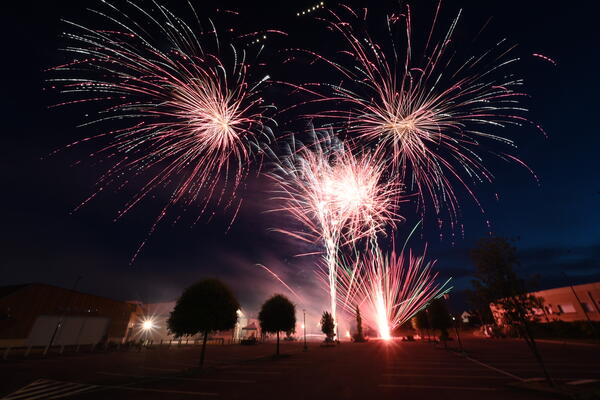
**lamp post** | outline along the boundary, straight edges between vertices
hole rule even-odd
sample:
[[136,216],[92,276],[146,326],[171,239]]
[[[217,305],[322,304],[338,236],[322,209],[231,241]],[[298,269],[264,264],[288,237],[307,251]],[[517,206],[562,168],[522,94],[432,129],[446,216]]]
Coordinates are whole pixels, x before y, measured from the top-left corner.
[[452,318],[452,319],[454,323],[454,326],[457,337],[458,342],[461,353],[464,353],[464,349],[463,348],[462,343],[457,325],[456,319],[453,315]]
[[305,309],[303,309],[303,326],[304,344],[303,351],[307,351],[308,350],[306,338],[306,316]]

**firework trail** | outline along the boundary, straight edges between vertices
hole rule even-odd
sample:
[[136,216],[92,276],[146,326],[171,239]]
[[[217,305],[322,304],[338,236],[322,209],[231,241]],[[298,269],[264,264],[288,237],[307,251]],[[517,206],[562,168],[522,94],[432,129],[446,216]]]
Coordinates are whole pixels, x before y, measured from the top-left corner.
[[[208,31],[194,29],[201,24],[194,9],[189,10],[197,18],[192,26],[155,2],[151,2],[151,12],[142,7],[142,3],[128,2],[124,10],[104,1],[102,10],[89,10],[103,21],[103,29],[89,28],[73,22],[67,22],[73,32],[64,34],[71,44],[64,50],[74,58],[71,62],[50,69],[60,77],[48,79],[53,88],[71,99],[56,106],[81,104],[96,106],[97,116],[81,126],[104,126],[102,133],[76,142],[66,147],[97,140],[103,144],[89,155],[111,165],[100,178],[96,190],[82,205],[108,187],[136,186],[136,192],[117,214],[117,220],[143,200],[163,190],[170,194],[150,231],[150,235],[170,208],[177,205],[184,209],[198,207],[198,219],[210,205],[239,210],[240,201],[235,195],[260,144],[272,138],[268,106],[260,95],[260,86],[268,77],[253,78],[245,50],[238,53],[233,45],[221,43],[212,22]],[[227,63],[224,53],[229,55]]]
[[262,268],[280,283],[298,299],[301,303],[305,302],[304,298],[301,296],[295,291],[283,280],[274,272],[263,264],[255,264],[255,266]]
[[436,283],[437,273],[431,272],[436,261],[425,261],[426,247],[422,256],[415,256],[410,249],[407,254],[404,249],[398,256],[394,250],[388,256],[378,248],[373,248],[361,254],[360,258],[356,261],[357,265],[351,268],[342,269],[338,281],[339,303],[341,308],[348,312],[353,314],[357,305],[362,309],[364,317],[370,325],[376,327],[382,339],[390,339],[392,331],[406,322],[422,309],[433,299],[442,296],[452,288],[448,286],[450,279],[442,284]]
[[267,175],[275,182],[277,188],[273,199],[281,206],[272,211],[282,211],[292,216],[302,227],[297,230],[275,229],[278,231],[311,244],[320,243],[324,249],[325,268],[330,294],[332,316],[336,319],[338,255],[343,247],[353,245],[362,239],[370,239],[384,233],[387,228],[394,227],[396,222],[402,219],[397,211],[401,187],[396,183],[384,178],[384,166],[375,162],[371,155],[365,153],[356,155],[351,152],[346,144],[341,142],[329,132],[322,132],[318,134],[312,130],[312,143],[305,145],[292,138],[283,156],[278,157],[274,170]]
[[[374,149],[374,156],[389,165],[398,180],[404,183],[407,191],[414,191],[417,195],[417,205],[422,215],[431,204],[437,214],[448,212],[452,228],[456,225],[460,209],[455,186],[463,187],[484,212],[471,186],[478,182],[492,182],[493,176],[484,163],[483,156],[487,144],[499,143],[509,148],[516,148],[513,140],[495,133],[502,128],[532,124],[524,115],[528,110],[520,103],[526,95],[521,90],[524,81],[509,70],[519,59],[511,55],[514,47],[502,40],[491,49],[462,61],[458,59],[453,33],[460,17],[460,11],[438,43],[434,43],[439,5],[421,57],[417,56],[412,43],[411,14],[409,5],[403,13],[388,15],[384,21],[389,35],[389,46],[374,40],[368,32],[361,29],[367,18],[367,10],[358,13],[343,5],[340,13],[330,11],[331,18],[324,20],[329,30],[340,34],[346,45],[335,60],[303,49],[297,49],[334,68],[340,75],[341,83],[335,85],[323,83],[310,83],[291,86],[312,96],[306,102],[328,106],[315,113],[306,115],[307,118],[321,118],[331,122],[361,147],[368,146]],[[503,151],[489,152],[506,161],[512,161],[527,167],[521,160]],[[393,38],[402,32],[406,39],[401,47]]]

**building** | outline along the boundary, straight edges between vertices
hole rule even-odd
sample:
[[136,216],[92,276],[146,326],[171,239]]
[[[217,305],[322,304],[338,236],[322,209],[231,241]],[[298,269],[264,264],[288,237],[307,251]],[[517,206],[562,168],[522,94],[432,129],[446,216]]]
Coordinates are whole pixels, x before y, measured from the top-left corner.
[[135,304],[127,303],[45,284],[33,283],[0,287],[0,347],[43,346],[52,345],[82,345],[106,342],[123,342],[128,340],[138,319],[139,307]]
[[[121,343],[128,341],[151,341],[155,343],[177,340],[168,330],[167,321],[175,305],[175,301],[171,302],[144,304],[138,301],[124,302],[44,284],[34,283],[0,287],[0,347],[19,347],[60,345],[91,345],[108,342]],[[210,333],[210,339],[223,343],[235,342],[251,336],[259,337],[258,321],[252,319],[248,319],[242,310],[238,310],[238,322],[233,330]],[[201,340],[201,334],[183,340]]]
[[[535,315],[540,322],[549,322],[559,320],[567,322],[586,320],[600,321],[600,282],[563,287],[529,293],[532,295],[543,299],[543,308],[532,310],[532,314]],[[491,303],[490,308],[498,324],[502,325],[502,310]]]

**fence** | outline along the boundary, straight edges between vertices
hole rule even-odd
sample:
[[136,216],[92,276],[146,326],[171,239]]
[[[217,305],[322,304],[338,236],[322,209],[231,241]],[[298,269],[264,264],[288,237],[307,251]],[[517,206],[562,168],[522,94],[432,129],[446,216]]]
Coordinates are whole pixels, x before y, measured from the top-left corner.
[[[141,351],[144,349],[167,349],[185,346],[195,346],[203,344],[201,339],[174,339],[172,340],[160,340],[160,342],[155,342],[151,340],[123,343],[107,342],[97,343],[90,345],[65,345],[43,346],[26,346],[0,347],[0,356],[2,360],[6,360],[26,358],[42,358],[51,355],[61,355],[67,353],[71,354],[83,352],[92,353],[115,351]],[[238,344],[240,340],[219,338],[209,338],[206,345],[225,345]]]

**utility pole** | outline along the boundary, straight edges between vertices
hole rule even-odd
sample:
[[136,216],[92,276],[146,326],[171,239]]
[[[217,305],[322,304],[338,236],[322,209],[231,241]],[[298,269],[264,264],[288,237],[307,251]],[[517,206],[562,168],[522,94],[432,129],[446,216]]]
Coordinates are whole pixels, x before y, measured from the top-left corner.
[[461,353],[465,354],[464,353],[464,351],[458,328],[456,319],[453,315],[452,318],[452,319],[454,323],[454,326]]
[[304,308],[303,310],[303,328],[304,340],[304,344],[303,351],[307,351],[308,350],[306,336],[306,313]]
[[600,338],[594,324],[593,323],[590,318],[587,311],[576,292],[571,282],[568,278],[568,277],[564,271],[562,271],[562,273],[567,280],[569,281],[569,285],[573,294],[582,310],[583,310],[584,314],[593,333],[596,338],[596,340],[600,342]]
[[66,310],[69,305],[71,297],[77,286],[79,282],[82,278],[82,276],[78,276],[75,281],[70,294],[68,297],[62,314],[58,320],[56,326],[48,344],[44,352],[44,356],[45,356],[52,345],[61,326],[65,317],[67,310]]

